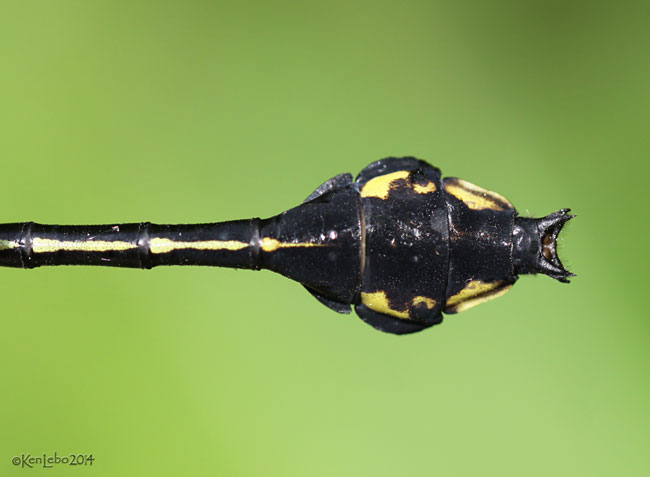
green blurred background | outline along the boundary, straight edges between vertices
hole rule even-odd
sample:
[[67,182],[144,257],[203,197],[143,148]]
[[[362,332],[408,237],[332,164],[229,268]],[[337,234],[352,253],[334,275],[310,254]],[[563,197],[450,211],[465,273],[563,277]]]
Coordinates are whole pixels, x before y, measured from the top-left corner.
[[[42,223],[197,222],[273,215],[298,203],[324,180],[389,155],[415,155],[436,164],[446,175],[457,176],[506,195],[523,214],[540,215],[569,206],[579,215],[563,234],[561,256],[579,276],[567,287],[545,277],[523,278],[507,296],[445,320],[443,325],[407,338],[378,333],[353,316],[340,316],[322,306],[295,283],[271,273],[176,267],[150,271],[80,268],[1,270],[0,380],[0,475],[21,474],[10,459],[22,453],[92,453],[97,461],[85,471],[101,475],[356,476],[423,475],[650,475],[650,329],[648,307],[648,152],[650,148],[649,2],[394,1],[276,2],[33,1],[3,2],[0,23],[0,155],[2,174],[0,222],[34,220]],[[58,466],[47,475],[70,475],[78,470]]]

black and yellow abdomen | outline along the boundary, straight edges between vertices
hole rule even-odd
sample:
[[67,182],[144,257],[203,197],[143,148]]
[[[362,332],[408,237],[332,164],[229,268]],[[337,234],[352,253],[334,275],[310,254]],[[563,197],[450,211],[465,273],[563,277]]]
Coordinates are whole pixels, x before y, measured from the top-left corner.
[[449,236],[448,217],[440,171],[427,163],[410,158],[378,161],[362,171],[356,181],[361,198],[365,220],[365,256],[362,287],[356,311],[363,320],[385,331],[400,332],[416,331],[440,322],[447,287],[449,255]]
[[150,223],[79,226],[52,226],[26,222],[0,225],[0,266],[27,268],[54,265],[100,265],[149,269],[164,265],[200,265],[272,270],[299,282],[322,303],[340,313],[350,313],[352,305],[363,320],[378,329],[398,335],[415,332],[442,322],[442,313],[456,313],[505,293],[522,274],[543,273],[566,283],[571,275],[562,265],[556,253],[556,239],[565,222],[573,217],[564,209],[539,219],[520,217],[510,202],[502,196],[457,178],[441,178],[440,170],[422,160],[406,157],[382,159],[363,169],[355,181],[349,173],[336,176],[317,188],[301,205],[269,219],[253,219],[205,224],[159,225]]

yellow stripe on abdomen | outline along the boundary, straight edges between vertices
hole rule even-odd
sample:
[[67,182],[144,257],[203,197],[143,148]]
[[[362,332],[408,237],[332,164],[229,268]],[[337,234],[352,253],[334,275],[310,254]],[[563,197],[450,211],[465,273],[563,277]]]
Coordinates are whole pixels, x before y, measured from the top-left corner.
[[166,238],[152,238],[150,241],[150,249],[152,254],[164,254],[179,250],[195,250],[218,251],[224,250],[233,251],[243,250],[250,245],[244,242],[231,240],[227,241],[216,240],[200,241],[176,241]]
[[450,312],[452,313],[461,312],[475,306],[503,295],[512,287],[512,284],[505,285],[503,281],[491,282],[485,282],[478,280],[472,280],[458,293],[449,298],[446,303],[445,312]]
[[360,192],[362,198],[371,197],[377,197],[386,200],[390,193],[392,183],[400,179],[405,179],[409,177],[410,171],[402,170],[373,178],[364,184]]
[[[361,292],[361,302],[370,309],[376,312],[404,319],[410,319],[410,308],[408,308],[404,311],[397,310],[391,307],[389,300],[385,291],[381,290],[380,291],[368,293]],[[429,297],[423,296],[416,296],[411,300],[410,305],[412,306],[416,306],[423,303],[427,309],[431,310],[435,308],[437,301]]]
[[21,245],[19,243],[14,241],[0,240],[0,250],[7,250],[17,248]]
[[278,240],[268,237],[264,237],[261,242],[261,247],[263,251],[268,252],[272,252],[282,248],[299,248],[318,247],[322,247],[327,245],[323,243],[301,242],[282,242]]
[[76,252],[96,252],[123,251],[137,248],[137,245],[129,242],[119,241],[96,241],[92,240],[80,241],[67,241],[34,237],[32,241],[32,249],[33,253],[52,253],[61,251]]
[[495,192],[483,188],[458,178],[445,178],[444,188],[446,192],[452,195],[467,205],[470,209],[477,210],[491,209],[500,211],[514,208],[512,204],[503,196]]
[[368,293],[361,292],[361,302],[373,311],[403,319],[409,319],[410,317],[408,310],[404,311],[395,310],[391,307],[385,291],[380,291],[376,292]]

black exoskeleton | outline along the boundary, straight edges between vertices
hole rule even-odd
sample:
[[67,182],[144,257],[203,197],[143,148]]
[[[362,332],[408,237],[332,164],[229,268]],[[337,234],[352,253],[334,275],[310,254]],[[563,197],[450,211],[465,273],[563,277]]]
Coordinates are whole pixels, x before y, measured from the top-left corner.
[[416,332],[442,322],[442,312],[455,313],[504,294],[522,274],[544,273],[565,283],[573,275],[563,267],[556,253],[556,239],[565,222],[573,217],[564,209],[539,219],[519,217],[515,208],[502,196],[457,178],[441,178],[440,170],[421,160],[406,157],[384,159],[368,165],[354,181],[350,173],[336,176],[319,187],[299,206],[265,220],[255,219],[192,225],[158,225],[149,223],[83,226],[49,226],[31,222],[0,225],[0,266],[28,268],[50,265],[99,265],[148,269],[159,265],[202,265],[271,270],[298,281],[323,304],[340,313],[350,313],[352,304],[362,320],[380,330],[397,334]]

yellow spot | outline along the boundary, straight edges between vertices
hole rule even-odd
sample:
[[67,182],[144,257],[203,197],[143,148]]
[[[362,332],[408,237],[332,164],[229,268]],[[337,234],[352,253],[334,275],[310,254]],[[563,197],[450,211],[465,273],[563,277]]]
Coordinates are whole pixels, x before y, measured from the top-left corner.
[[0,241],[0,250],[14,249],[15,248],[19,247],[19,243],[13,241],[1,240]]
[[387,199],[389,195],[392,183],[397,180],[401,179],[405,179],[409,176],[410,172],[405,170],[403,170],[376,177],[365,183],[360,192],[362,197],[377,197],[383,199]]
[[477,305],[501,296],[507,292],[512,286],[512,284],[504,285],[502,281],[492,282],[483,282],[479,280],[473,280],[466,285],[458,294],[454,295],[447,300],[445,312],[461,312]]
[[262,239],[262,250],[266,252],[272,252],[277,250],[281,248],[300,248],[315,247],[326,246],[326,244],[319,243],[299,242],[282,242],[272,238],[266,237]]
[[433,299],[425,296],[415,296],[412,301],[412,305],[415,306],[421,303],[424,303],[428,309],[433,309],[435,306],[437,302]]
[[194,250],[206,250],[215,251],[222,250],[235,251],[247,248],[249,244],[244,242],[231,240],[229,241],[211,240],[207,241],[194,241],[188,242],[180,241],[176,241],[166,238],[153,238],[150,242],[150,249],[152,254],[162,254],[169,253],[175,250],[185,250],[189,249]]
[[33,253],[50,253],[62,251],[87,252],[95,252],[122,251],[136,248],[137,246],[133,243],[121,241],[96,241],[92,240],[82,241],[64,241],[34,237],[32,243]]
[[410,317],[408,311],[399,311],[391,308],[387,297],[385,291],[379,291],[372,293],[367,293],[361,292],[361,299],[362,303],[375,312],[393,316],[398,318],[409,319]]
[[514,208],[512,204],[503,196],[495,192],[487,190],[461,179],[454,178],[452,179],[446,179],[444,186],[446,191],[466,204],[470,209],[479,210],[489,209],[496,210],[505,210]]
[[415,183],[413,185],[413,190],[417,193],[422,194],[431,193],[436,191],[436,186],[434,182],[430,181],[423,185]]

